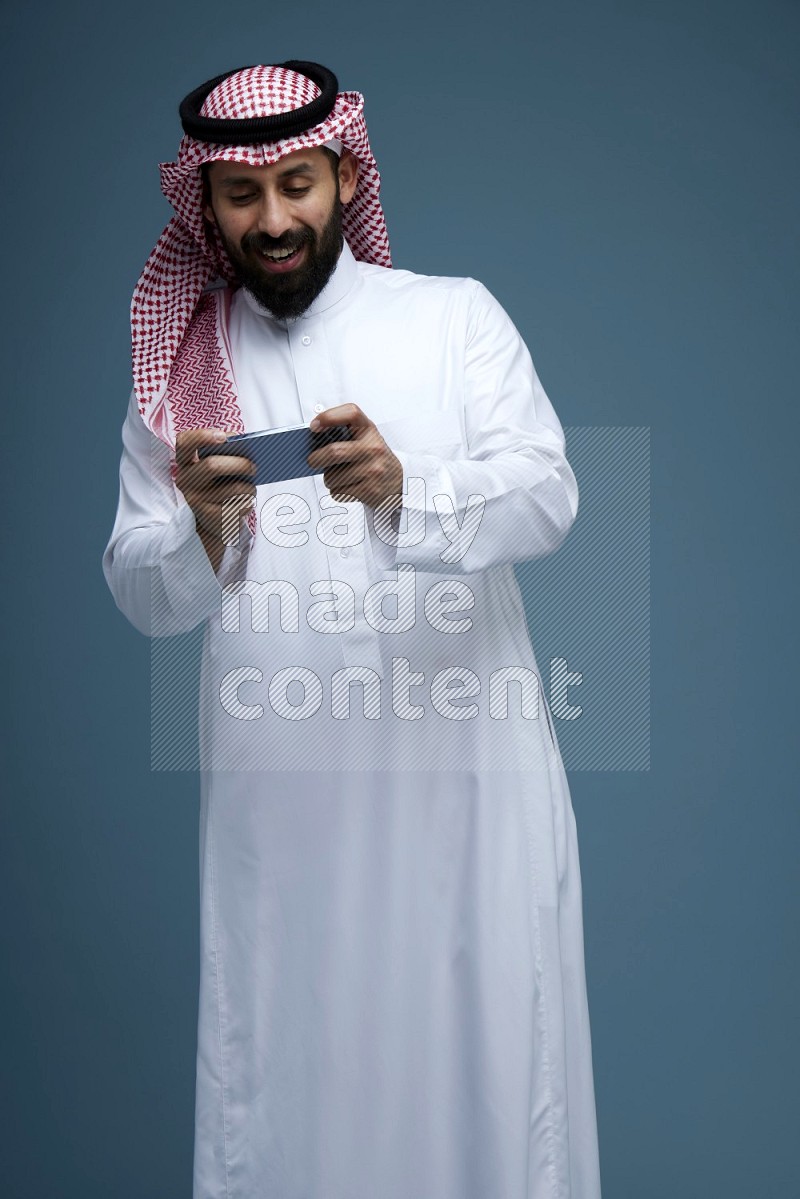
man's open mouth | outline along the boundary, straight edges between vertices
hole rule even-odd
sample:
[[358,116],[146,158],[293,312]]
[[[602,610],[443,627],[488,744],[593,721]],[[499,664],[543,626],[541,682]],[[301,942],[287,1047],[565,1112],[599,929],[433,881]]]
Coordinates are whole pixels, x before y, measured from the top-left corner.
[[257,250],[258,258],[269,271],[278,273],[293,269],[299,264],[304,255],[305,244],[295,248],[281,249],[267,251]]

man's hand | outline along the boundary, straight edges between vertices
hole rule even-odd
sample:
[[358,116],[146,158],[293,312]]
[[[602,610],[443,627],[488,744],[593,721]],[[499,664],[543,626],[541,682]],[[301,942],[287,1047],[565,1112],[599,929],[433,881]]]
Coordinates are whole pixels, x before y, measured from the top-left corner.
[[320,432],[334,425],[347,425],[351,430],[352,440],[331,443],[313,452],[308,458],[309,466],[324,469],[323,479],[333,498],[340,502],[357,500],[374,509],[392,499],[396,499],[396,507],[402,506],[403,470],[400,462],[387,445],[377,428],[356,404],[346,404],[328,409],[313,419],[310,425],[312,432]]
[[226,441],[227,433],[216,429],[193,429],[179,433],[176,440],[177,473],[175,481],[194,514],[198,533],[214,570],[218,570],[225,548],[222,534],[228,532],[232,521],[239,521],[238,513],[248,511],[256,494],[255,484],[251,481],[256,471],[255,464],[247,458],[215,455],[199,460],[197,452],[200,446]]

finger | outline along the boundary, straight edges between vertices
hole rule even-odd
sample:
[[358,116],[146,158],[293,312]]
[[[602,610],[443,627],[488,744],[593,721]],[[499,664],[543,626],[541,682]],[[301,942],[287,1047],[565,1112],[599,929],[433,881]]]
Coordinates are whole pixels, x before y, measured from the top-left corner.
[[199,428],[179,432],[176,439],[176,460],[179,466],[187,464],[194,460],[197,449],[202,445],[225,441],[228,435],[224,430],[212,428]]
[[219,455],[212,455],[208,457],[190,462],[179,469],[176,482],[180,488],[206,489],[212,487],[221,480],[237,478],[250,483],[256,472],[256,465],[249,459],[241,456]]
[[349,403],[330,408],[317,415],[310,423],[310,429],[314,432],[323,430],[337,424],[344,424],[349,425],[355,436],[360,430],[370,427],[372,423],[363,411],[355,404]]
[[367,460],[375,451],[375,447],[368,444],[344,441],[340,442],[333,442],[314,451],[308,456],[307,461],[310,467],[315,470],[323,470],[329,467],[358,462]]
[[355,494],[354,490],[348,489],[345,490],[335,489],[330,491],[331,498],[341,504],[347,504],[359,502],[363,502],[363,497],[359,494]]
[[206,509],[218,509],[229,503],[240,499],[250,501],[256,494],[255,484],[249,484],[236,480],[221,480],[213,485],[201,488],[181,488],[183,495],[190,507]]
[[228,499],[240,496],[256,496],[256,487],[252,482],[235,476],[218,479],[211,487],[205,489],[202,493],[212,503],[225,503]]
[[211,481],[233,478],[238,478],[246,482],[252,482],[257,472],[256,464],[250,459],[242,456],[220,455],[212,455],[189,466],[190,471],[196,467],[199,475],[207,476]]
[[191,494],[198,496],[202,502],[214,505],[219,505],[240,496],[256,496],[256,490],[255,485],[236,478],[223,478],[217,480],[210,486],[195,490]]
[[361,474],[356,470],[349,470],[345,467],[334,467],[323,473],[323,483],[331,493],[357,489],[364,482]]

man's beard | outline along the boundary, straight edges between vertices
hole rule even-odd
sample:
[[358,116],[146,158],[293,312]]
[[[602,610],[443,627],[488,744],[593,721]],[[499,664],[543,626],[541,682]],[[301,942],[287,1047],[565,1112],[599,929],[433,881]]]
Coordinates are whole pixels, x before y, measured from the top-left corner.
[[[337,191],[328,221],[319,236],[309,227],[289,231],[280,238],[273,238],[265,233],[254,232],[244,235],[239,249],[220,232],[224,247],[241,283],[261,305],[279,319],[295,318],[303,314],[327,284],[336,266],[342,247],[342,207]],[[295,250],[307,245],[305,261],[295,269],[284,274],[272,274],[258,264],[257,253]]]

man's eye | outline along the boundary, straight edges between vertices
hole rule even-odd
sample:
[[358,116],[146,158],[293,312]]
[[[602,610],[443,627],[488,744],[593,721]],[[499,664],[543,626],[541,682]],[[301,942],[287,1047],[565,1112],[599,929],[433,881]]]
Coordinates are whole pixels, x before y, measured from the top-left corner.
[[246,204],[255,198],[255,193],[247,193],[249,194],[233,195],[230,198],[232,203],[239,205]]
[[300,186],[296,187],[287,187],[285,190],[288,195],[295,197],[304,195],[310,190],[310,186]]

